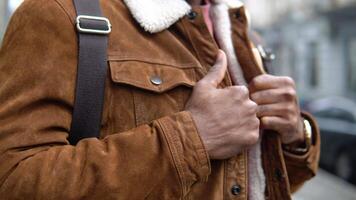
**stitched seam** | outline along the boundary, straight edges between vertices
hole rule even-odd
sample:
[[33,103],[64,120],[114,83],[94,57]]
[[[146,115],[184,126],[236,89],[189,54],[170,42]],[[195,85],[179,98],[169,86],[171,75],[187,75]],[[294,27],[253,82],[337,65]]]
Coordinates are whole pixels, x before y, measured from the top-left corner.
[[137,112],[136,105],[136,101],[134,93],[131,88],[129,88],[130,92],[132,98],[131,98],[132,100],[133,110],[135,122],[135,125],[137,128],[138,124]]
[[[187,31],[186,24],[184,24],[188,22],[186,20],[182,20],[182,27],[183,29],[186,33],[191,43],[193,43],[192,37],[189,31]],[[199,54],[195,46],[195,45],[192,44],[193,50],[194,48],[194,53],[195,53],[199,60],[199,63],[202,59],[203,60]],[[204,68],[203,66],[202,68]]]
[[246,195],[247,198],[249,195],[249,172],[250,174],[249,169],[248,162],[249,158],[248,160],[249,155],[248,154],[248,150],[244,150],[243,154],[245,155],[243,156],[244,162],[245,171],[244,169],[245,182],[244,185],[245,183],[245,190],[244,194]]
[[[142,84],[142,82],[126,79],[128,80],[122,79],[120,80],[117,78],[116,77],[114,81],[116,81],[120,83],[128,84],[129,85],[133,85],[137,87],[160,93],[161,93],[174,88],[177,86],[184,85],[182,86],[192,87],[195,85],[188,82],[182,82],[172,83],[165,87],[151,86],[144,84]],[[168,84],[169,83],[165,84],[168,85]]]
[[165,130],[167,130],[167,128],[163,122],[162,124],[159,120],[158,123],[160,127],[162,130],[164,137],[165,135],[166,141],[168,146],[171,151],[172,160],[174,161],[176,170],[177,170],[178,176],[180,177],[179,179],[182,189],[182,197],[184,197],[185,189],[185,184],[183,168],[182,166],[181,159],[179,159],[179,157],[176,147],[177,146],[173,144],[172,145],[170,141],[176,142],[172,137],[173,134],[167,134]]
[[283,154],[286,162],[288,162],[288,165],[295,166],[304,167],[306,163],[307,164],[311,164],[308,160],[308,159],[311,155],[311,151],[309,149],[309,152],[305,155],[302,156],[304,157],[299,157],[295,155],[284,151]]
[[[105,135],[109,135],[109,134],[114,132],[114,127],[115,123],[113,119],[114,118],[113,111],[115,109],[111,109],[114,107],[114,96],[112,90],[112,86],[111,82],[109,82],[106,90],[107,92],[107,96],[109,103],[108,102],[107,119],[107,126],[108,124],[107,130],[107,134]],[[108,125],[110,124],[111,126]],[[108,73],[110,73],[109,71]]]
[[191,62],[189,63],[174,63],[176,62],[170,63],[160,62],[159,60],[149,59],[151,60],[146,60],[132,57],[128,56],[122,56],[112,55],[108,55],[108,60],[111,61],[116,61],[120,62],[127,61],[134,61],[146,63],[151,64],[161,65],[168,66],[176,68],[197,68],[198,66]]
[[[199,142],[199,146],[194,145],[195,148],[197,152],[198,158],[205,158],[204,161],[206,161],[206,163],[203,162],[203,159],[198,159],[199,165],[200,163],[200,168],[204,169],[204,167],[208,167],[208,170],[211,169],[210,159],[207,151],[201,137],[199,136],[197,128],[195,123],[193,119],[190,114],[188,114],[193,124],[192,123],[193,128],[195,131],[197,135],[196,136]],[[208,180],[203,180],[206,181]]]

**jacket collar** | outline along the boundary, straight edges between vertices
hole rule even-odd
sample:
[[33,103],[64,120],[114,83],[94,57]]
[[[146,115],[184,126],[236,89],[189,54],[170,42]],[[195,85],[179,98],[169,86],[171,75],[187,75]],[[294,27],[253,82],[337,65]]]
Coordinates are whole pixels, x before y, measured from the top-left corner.
[[[124,0],[126,5],[135,19],[145,31],[152,33],[160,32],[168,28],[177,21],[191,11],[191,6],[184,0]],[[212,3],[215,4],[224,4],[231,8],[238,8],[244,5],[238,0],[213,0]]]

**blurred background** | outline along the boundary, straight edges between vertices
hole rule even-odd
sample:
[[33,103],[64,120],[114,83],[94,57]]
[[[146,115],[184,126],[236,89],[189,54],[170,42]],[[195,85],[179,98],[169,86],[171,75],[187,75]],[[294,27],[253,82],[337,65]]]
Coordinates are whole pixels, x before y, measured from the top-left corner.
[[[277,75],[287,75],[293,77],[297,84],[301,106],[306,110],[312,113],[317,119],[321,130],[322,146],[321,160],[320,164],[321,170],[316,178],[306,184],[301,191],[296,194],[294,198],[298,200],[326,200],[330,199],[351,200],[356,200],[356,191],[355,187],[356,181],[356,0],[243,0],[251,15],[252,27],[262,36],[266,48],[273,52],[276,58],[270,72]],[[23,0],[0,0],[0,42],[3,35],[8,21],[12,13]]]
[[274,53],[276,58],[270,72],[277,75],[289,75],[296,81],[300,99],[300,103],[304,110],[311,112],[317,118],[321,131],[321,157],[320,166],[324,170],[319,173],[317,178],[308,183],[295,197],[301,199],[351,199],[356,200],[356,192],[355,188],[356,180],[356,91],[356,0],[244,0],[251,16],[252,28],[261,34],[266,46]]

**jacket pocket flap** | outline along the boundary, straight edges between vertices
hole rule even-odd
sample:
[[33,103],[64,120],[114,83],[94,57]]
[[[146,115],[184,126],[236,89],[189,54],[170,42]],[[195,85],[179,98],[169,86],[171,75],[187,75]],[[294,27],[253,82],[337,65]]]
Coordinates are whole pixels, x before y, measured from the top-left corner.
[[111,77],[114,83],[118,83],[125,84],[155,92],[160,93],[167,91],[176,87],[180,85],[184,85],[189,87],[193,87],[196,83],[195,74],[194,68],[179,68],[172,66],[159,64],[155,64],[137,61],[109,61],[110,68],[111,72]]

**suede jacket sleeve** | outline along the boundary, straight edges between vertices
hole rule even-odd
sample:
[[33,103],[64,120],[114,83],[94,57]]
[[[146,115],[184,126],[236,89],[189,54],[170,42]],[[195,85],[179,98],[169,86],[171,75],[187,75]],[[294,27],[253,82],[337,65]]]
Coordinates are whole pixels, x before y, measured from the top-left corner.
[[95,138],[82,140],[75,146],[70,146],[67,140],[73,106],[75,82],[76,59],[77,53],[76,36],[73,24],[56,1],[40,0],[24,1],[12,18],[0,51],[0,198],[5,199],[113,199],[119,196],[123,199],[178,199],[187,194],[193,184],[200,181],[206,181],[210,171],[209,159],[190,114],[186,112],[180,112],[124,132],[112,134],[100,140]]
[[315,176],[317,172],[319,163],[320,153],[320,136],[319,129],[315,120],[311,115],[305,112],[302,112],[302,117],[310,122],[312,127],[312,144],[309,149],[305,154],[299,155],[290,152],[284,149],[284,154],[291,190],[292,193],[296,192],[305,182]]

